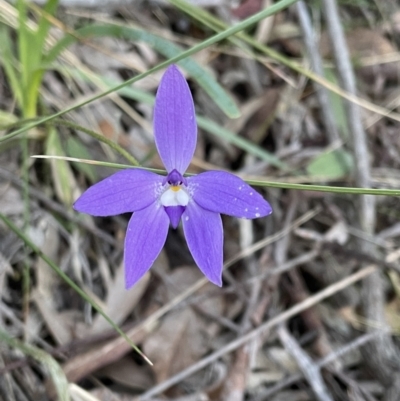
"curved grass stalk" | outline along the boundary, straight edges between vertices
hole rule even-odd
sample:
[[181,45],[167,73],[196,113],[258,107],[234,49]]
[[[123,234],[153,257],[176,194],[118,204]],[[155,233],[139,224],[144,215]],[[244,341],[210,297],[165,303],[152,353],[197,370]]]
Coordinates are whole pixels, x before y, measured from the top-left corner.
[[[45,62],[49,64],[53,62],[58,55],[67,47],[78,40],[85,40],[89,38],[104,37],[110,37],[123,38],[134,41],[141,41],[148,44],[165,57],[173,57],[181,53],[184,50],[179,46],[159,36],[143,30],[120,24],[96,24],[87,26],[67,35],[63,38],[54,46],[46,57]],[[192,76],[221,110],[230,118],[234,118],[239,117],[240,112],[234,101],[208,71],[194,60],[190,58],[188,58],[177,63]]]
[[238,24],[223,31],[206,40],[171,58],[140,74],[128,80],[123,83],[68,108],[41,119],[37,122],[21,128],[11,133],[0,138],[0,143],[6,141],[15,137],[26,131],[46,122],[50,121],[67,113],[82,107],[121,89],[128,85],[132,84],[174,63],[176,63],[196,53],[237,33],[257,23],[263,19],[285,9],[296,2],[298,0],[282,0],[275,4],[246,19]]
[[128,152],[115,142],[94,131],[74,123],[66,120],[61,119],[57,119],[54,121],[48,122],[45,124],[57,126],[58,125],[63,126],[79,131],[83,132],[101,142],[107,145],[122,156],[127,160],[134,166],[139,166],[139,162]]
[[[343,90],[339,87],[325,78],[318,75],[309,70],[303,68],[297,63],[290,60],[276,51],[262,44],[246,33],[239,31],[234,34],[236,37],[272,59],[282,64],[326,88],[337,95],[381,116],[390,118],[396,121],[400,121],[400,114],[379,106],[357,96],[355,96]],[[225,32],[229,29],[227,24],[222,21],[205,10],[191,4],[184,0],[168,0],[173,4],[196,20],[199,21],[216,32]],[[245,51],[250,52],[247,48],[241,44],[237,40],[233,42]],[[254,58],[262,62],[256,54],[251,53]],[[236,38],[229,38],[233,41]]]
[[121,329],[101,308],[101,307],[76,284],[49,258],[29,239],[27,235],[20,230],[15,224],[4,215],[0,213],[0,218],[27,246],[53,269],[71,288],[95,309],[98,313],[104,317],[104,318],[117,333],[126,340],[129,345],[151,365],[152,363]]
[[[276,167],[285,170],[289,170],[289,166],[273,154],[263,149],[249,140],[240,136],[236,135],[232,132],[224,127],[205,117],[197,115],[197,122],[199,127],[208,132],[228,142],[249,153],[254,155]],[[155,97],[154,95],[139,89],[129,87],[125,87],[117,92],[124,96],[137,101],[153,105]],[[74,75],[78,74],[81,79],[93,81],[92,77],[87,75],[86,72],[71,70]],[[107,86],[112,87],[116,83],[107,78],[95,76],[98,78]]]
[[[366,188],[348,187],[328,186],[308,184],[302,184],[282,182],[275,181],[259,180],[246,179],[241,177],[244,181],[253,186],[277,188],[284,189],[334,193],[356,195],[375,195],[396,196],[400,196],[400,189],[380,189]],[[34,155],[33,158],[56,159],[84,163],[106,167],[121,169],[130,168],[138,168],[157,173],[163,175],[167,174],[165,170],[137,166],[133,167],[129,165],[91,160],[82,159],[58,156]],[[185,174],[185,176],[192,176],[195,174]]]
[[[127,160],[134,166],[139,166],[139,162],[128,152],[115,142],[94,131],[80,125],[67,120],[61,119],[56,119],[56,120],[49,122],[43,124],[43,125],[58,126],[63,126],[79,131],[83,132],[101,142],[107,145],[122,156]],[[6,130],[23,125],[29,122],[39,121],[39,118],[32,118],[30,119],[26,119],[10,124],[6,126],[0,126],[0,128]]]

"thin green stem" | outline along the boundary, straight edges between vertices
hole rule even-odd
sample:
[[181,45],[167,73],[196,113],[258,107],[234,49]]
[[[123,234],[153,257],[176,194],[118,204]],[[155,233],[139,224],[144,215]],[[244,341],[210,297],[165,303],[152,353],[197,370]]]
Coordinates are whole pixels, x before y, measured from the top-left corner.
[[[241,30],[234,33],[236,37],[272,59],[286,66],[292,70],[323,86],[332,92],[349,101],[359,105],[367,110],[392,119],[396,121],[400,121],[400,114],[391,111],[345,91],[333,83],[323,77],[319,76],[309,69],[305,69],[299,64],[289,59],[273,49],[262,44],[246,33]],[[199,21],[214,31],[223,33],[229,30],[228,25],[207,11],[189,3],[184,0],[170,0],[170,2],[195,19]],[[228,39],[248,53],[257,60],[263,62],[257,54],[251,53],[247,47],[233,38]]]
[[4,215],[0,213],[0,218],[17,236],[43,260],[75,291],[97,311],[118,333],[122,337],[126,340],[129,345],[151,365],[151,362],[130,339],[106,313],[102,310],[100,306],[94,301],[77,285],[49,258],[32,242],[30,240],[26,234],[22,231],[10,220]]
[[[119,145],[113,141],[94,131],[80,125],[67,120],[61,119],[57,119],[50,122],[46,122],[41,125],[60,126],[65,126],[74,130],[83,132],[99,141],[104,143],[114,150],[122,156],[127,160],[134,166],[139,166],[139,162],[128,152]],[[30,122],[30,123],[40,121],[40,118],[29,118],[31,119],[26,119],[1,127],[0,128],[6,130],[15,128]]]
[[208,39],[173,57],[140,74],[126,81],[125,82],[75,105],[41,119],[37,122],[26,127],[23,127],[0,138],[0,142],[8,140],[38,125],[52,120],[65,114],[82,107],[109,94],[113,93],[150,75],[155,72],[194,54],[214,44],[224,40],[233,35],[257,23],[263,19],[285,9],[296,2],[298,0],[282,0],[277,3],[248,18],[240,23],[221,32]]
[[[373,195],[396,196],[400,196],[400,189],[380,189],[366,188],[348,187],[328,186],[308,184],[297,184],[274,181],[258,180],[254,180],[243,178],[245,182],[253,186],[277,188],[295,190],[337,193],[343,194],[364,195]],[[168,174],[165,170],[150,168],[139,166],[132,166],[123,164],[107,162],[101,162],[93,160],[89,160],[67,157],[34,155],[33,158],[48,158],[78,162],[107,167],[120,169],[133,168],[138,168],[164,175]],[[183,176],[192,176],[196,174],[187,173]]]
[[79,131],[83,132],[99,141],[104,143],[114,150],[135,166],[139,166],[139,162],[123,148],[113,141],[96,132],[84,127],[69,121],[61,119],[57,119],[51,122],[47,122],[46,124],[57,126],[57,125],[64,126]]

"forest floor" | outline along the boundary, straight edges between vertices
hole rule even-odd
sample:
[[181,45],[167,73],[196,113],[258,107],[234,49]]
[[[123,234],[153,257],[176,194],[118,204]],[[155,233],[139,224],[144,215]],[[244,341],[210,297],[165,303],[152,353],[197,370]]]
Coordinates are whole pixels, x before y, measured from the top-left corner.
[[[393,190],[400,189],[400,7],[394,2],[320,0],[306,2],[259,0],[232,2],[221,0],[182,2],[145,1],[116,4],[111,8],[50,7],[44,13],[39,6],[0,2],[0,401],[72,400],[84,401],[180,400],[323,401],[400,401],[400,201]],[[117,171],[103,162],[131,165],[135,158],[143,167],[164,169],[155,149],[152,123],[154,95],[166,68],[142,75],[162,62],[194,47],[192,54],[177,64],[188,80],[193,96],[199,125],[197,149],[188,173],[222,169],[259,183],[255,187],[273,207],[272,215],[253,221],[224,216],[224,268],[222,288],[206,282],[188,250],[181,226],[170,230],[165,247],[149,272],[131,289],[125,291],[123,257],[125,233],[130,216],[93,217],[75,212],[71,204],[91,185]],[[148,364],[90,303],[97,305],[154,364]],[[247,21],[262,10],[285,3],[293,3],[247,27]],[[244,26],[244,30],[201,46],[206,40],[232,26]],[[100,94],[132,78],[127,86],[104,97]],[[55,58],[48,56],[56,43],[64,43]]]

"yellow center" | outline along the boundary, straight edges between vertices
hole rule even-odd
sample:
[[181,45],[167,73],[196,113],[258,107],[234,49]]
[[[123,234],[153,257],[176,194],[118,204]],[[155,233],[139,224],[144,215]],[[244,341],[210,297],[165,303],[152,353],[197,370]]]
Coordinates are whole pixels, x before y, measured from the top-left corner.
[[180,190],[180,186],[171,186],[170,189],[175,192],[178,192]]

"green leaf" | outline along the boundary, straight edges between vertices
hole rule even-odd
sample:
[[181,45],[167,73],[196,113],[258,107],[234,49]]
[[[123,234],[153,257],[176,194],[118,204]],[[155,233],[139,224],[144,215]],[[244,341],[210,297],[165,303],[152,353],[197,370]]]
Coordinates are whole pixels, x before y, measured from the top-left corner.
[[329,179],[329,180],[342,178],[351,173],[353,166],[353,162],[352,155],[348,152],[339,148],[338,150],[330,151],[321,154],[311,161],[309,165],[306,168],[307,172],[310,176],[324,178]]
[[18,63],[13,53],[13,49],[12,44],[10,38],[10,31],[5,25],[0,25],[0,61],[3,66],[13,93],[16,97],[17,101],[22,108],[23,104],[23,94],[22,85],[21,81],[19,77],[19,72],[17,68]]
[[[340,132],[342,133],[342,138],[349,139],[350,135],[347,122],[347,118],[343,101],[342,97],[335,93],[331,91],[329,91],[330,104],[335,118],[335,120]],[[338,83],[334,70],[331,68],[325,68],[324,72],[326,79],[334,84]]]
[[[56,194],[63,204],[69,206],[73,203],[71,187],[73,189],[75,180],[68,162],[64,161],[57,163],[51,160],[50,164],[53,181],[55,186]],[[52,126],[48,132],[46,143],[46,154],[53,155],[65,156],[58,133]]]
[[[23,104],[22,108],[24,113],[24,117],[34,117],[36,114],[36,102],[37,94],[32,94],[30,87],[32,83],[32,74],[37,68],[39,64],[43,48],[37,44],[36,32],[31,29],[28,25],[28,12],[27,5],[25,0],[17,0],[18,20],[18,26],[17,30],[18,36],[18,54],[20,66],[21,83],[23,95]],[[34,98],[34,103],[30,103],[30,99]]]
[[[140,41],[145,42],[167,58],[174,57],[182,53],[183,49],[179,46],[159,36],[143,30],[131,27],[120,25],[113,25],[90,25],[76,31],[74,36],[68,35],[59,41],[48,54],[47,61],[51,61],[67,46],[72,42],[80,39],[85,39],[93,37],[98,37],[109,36],[128,39],[135,42]],[[211,98],[229,117],[233,118],[237,117],[241,114],[234,101],[212,76],[208,71],[191,58],[188,58],[177,63],[192,76]]]
[[[67,140],[66,147],[66,152],[69,156],[77,158],[87,159],[91,158],[89,153],[81,141],[78,140],[71,136],[69,136]],[[91,165],[79,163],[74,163],[75,167],[79,170],[93,183],[97,181],[97,177],[96,170]]]
[[107,144],[107,145],[129,161],[135,166],[139,165],[138,161],[128,152],[115,142],[107,138],[103,135],[93,131],[85,127],[79,125],[70,121],[61,119],[56,119],[58,120],[46,123],[46,125],[55,126],[59,125],[68,127],[75,130],[83,132],[88,135],[103,143]]
[[0,129],[6,129],[6,127],[17,122],[18,120],[16,116],[12,113],[5,111],[0,110]]
[[267,162],[274,166],[284,170],[289,168],[285,163],[281,161],[274,155],[266,151],[257,145],[248,140],[237,135],[233,133],[227,129],[217,124],[208,118],[197,116],[197,121],[199,126],[205,130],[233,144],[249,153],[254,155]]
[[[54,15],[58,5],[58,0],[48,0],[44,7],[43,6],[43,11],[38,23],[38,28],[36,36],[37,45],[42,49],[41,56],[45,55],[44,54],[45,47],[45,41],[49,30],[51,26],[50,20],[46,17],[45,13],[50,15]],[[35,10],[41,10],[37,7],[34,7]]]

